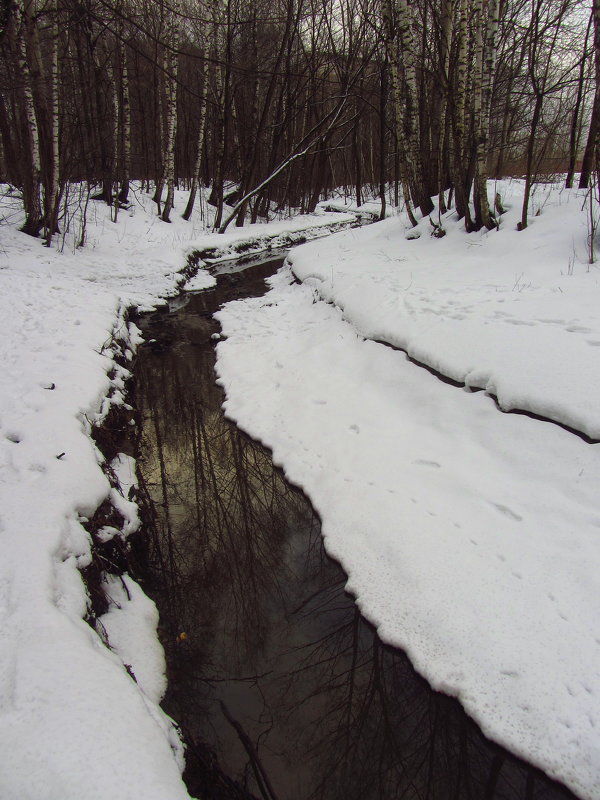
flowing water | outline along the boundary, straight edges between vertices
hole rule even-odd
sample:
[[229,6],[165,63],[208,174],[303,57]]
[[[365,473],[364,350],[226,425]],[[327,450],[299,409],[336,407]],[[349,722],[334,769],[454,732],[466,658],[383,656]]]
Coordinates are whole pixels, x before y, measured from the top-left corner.
[[487,740],[454,700],[433,691],[414,671],[404,653],[383,645],[344,590],[345,574],[323,551],[319,521],[304,495],[273,466],[269,452],[238,430],[221,412],[222,392],[214,380],[214,335],[219,330],[211,315],[224,301],[265,292],[264,277],[279,267],[280,260],[221,275],[215,289],[182,298],[141,321],[147,342],[136,363],[136,395],[142,422],[141,469],[148,502],[149,567],[145,587],[160,607],[162,639],[168,659],[169,689],[163,706],[182,728],[188,745],[186,778],[191,794],[205,799],[254,797],[270,800],[359,800],[519,798],[534,800],[572,797],[567,791]]

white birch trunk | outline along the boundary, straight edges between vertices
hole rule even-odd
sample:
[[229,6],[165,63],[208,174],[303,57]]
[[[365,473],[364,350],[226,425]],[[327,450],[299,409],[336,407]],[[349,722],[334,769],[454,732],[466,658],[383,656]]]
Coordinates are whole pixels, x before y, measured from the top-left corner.
[[[491,100],[496,59],[496,40],[498,25],[498,0],[488,0],[487,7],[487,18],[485,24],[482,17],[478,30],[478,47],[477,72],[481,68],[481,74],[475,118],[475,127],[477,139],[476,168],[476,176],[478,200],[478,221],[488,229],[495,227],[496,222],[491,213],[487,192],[487,167],[489,132]],[[485,39],[483,42],[483,28],[485,32]]]
[[444,193],[444,168],[443,159],[446,142],[446,121],[449,91],[450,38],[453,20],[453,7],[452,0],[445,0],[442,14],[440,59],[442,90],[441,95],[441,104],[439,122],[438,153],[438,209],[440,215],[446,211],[446,203]]
[[60,199],[59,122],[59,69],[58,52],[59,36],[58,13],[58,0],[55,1],[52,11],[54,16],[51,26],[51,56],[50,79],[50,109],[49,122],[51,145],[51,156],[52,160],[49,185],[47,189],[46,208],[46,243],[48,247],[51,245],[52,237],[57,228],[58,211]]
[[398,48],[394,26],[393,7],[392,0],[383,0],[382,11],[388,57],[390,77],[390,86],[399,154],[400,176],[404,198],[405,208],[410,221],[413,226],[417,226],[417,221],[414,215],[410,191],[410,170],[404,138],[405,123],[400,85],[399,56]]
[[173,208],[174,202],[175,162],[176,127],[177,119],[177,91],[179,32],[180,23],[178,14],[179,8],[178,2],[173,2],[172,7],[170,26],[168,67],[167,86],[167,135],[164,160],[165,166],[165,179],[167,187],[167,193],[161,218],[165,222],[170,222],[170,213]]
[[124,42],[122,41],[120,47],[122,90],[121,123],[122,133],[122,166],[121,185],[118,198],[120,203],[124,204],[128,202],[131,158],[131,109],[130,100],[129,77],[127,61],[127,50]]
[[112,209],[111,216],[113,222],[117,222],[118,210],[118,192],[113,192],[113,178],[117,169],[119,149],[119,132],[120,128],[119,119],[119,105],[117,83],[114,66],[111,60],[112,55],[110,45],[108,49],[106,68],[110,92],[112,123],[112,136],[111,140],[112,148],[111,159],[110,191],[105,187],[106,195],[110,197]]
[[215,99],[217,110],[217,119],[214,134],[216,138],[215,155],[215,170],[211,195],[215,201],[216,210],[214,224],[215,231],[220,228],[223,214],[223,190],[225,146],[225,86],[223,62],[226,48],[225,44],[224,29],[225,19],[219,0],[212,0],[211,7],[211,20],[213,32],[215,66]]
[[23,0],[15,0],[12,9],[15,17],[16,37],[16,46],[19,69],[22,79],[22,98],[24,115],[26,124],[28,152],[30,160],[30,174],[23,188],[26,219],[23,231],[37,237],[43,224],[43,218],[40,193],[41,185],[41,163],[39,130],[35,110],[30,69],[27,52],[26,41],[28,17]]

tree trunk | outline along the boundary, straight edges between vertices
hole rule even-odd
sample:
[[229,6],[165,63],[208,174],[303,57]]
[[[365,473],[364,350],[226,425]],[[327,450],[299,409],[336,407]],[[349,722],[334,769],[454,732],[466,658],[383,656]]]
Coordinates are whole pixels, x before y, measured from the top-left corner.
[[518,225],[518,230],[524,230],[528,224],[528,209],[532,183],[534,178],[533,173],[533,166],[535,150],[537,129],[542,110],[543,98],[542,94],[538,93],[536,98],[527,148],[527,167],[522,210],[521,220]]
[[466,98],[467,76],[468,36],[467,20],[468,16],[468,0],[460,0],[459,11],[459,22],[457,36],[457,80],[453,107],[454,125],[454,134],[452,168],[454,177],[455,199],[456,208],[459,218],[465,218],[465,229],[469,232],[473,230],[473,225],[469,206],[470,186],[467,169],[465,163],[467,157],[466,148]]
[[206,101],[208,77],[208,60],[206,51],[203,49],[200,55],[202,60],[200,90],[200,106],[199,110],[200,116],[197,140],[196,158],[190,191],[185,211],[182,216],[186,221],[190,219],[193,209],[197,192],[197,188],[201,182],[201,178],[204,138],[206,125]]
[[23,0],[14,0],[12,7],[15,25],[16,43],[16,49],[20,74],[22,78],[21,102],[25,121],[25,139],[24,144],[27,161],[27,165],[24,171],[23,192],[23,201],[26,218],[21,230],[29,235],[38,236],[43,225],[43,217],[41,201],[41,161],[39,132],[34,103],[26,44],[27,27],[31,24],[29,15],[26,11]]
[[166,96],[167,108],[167,133],[164,156],[165,172],[165,179],[167,187],[167,192],[161,218],[165,222],[170,222],[170,214],[174,204],[175,168],[175,156],[177,113],[178,48],[179,44],[179,29],[178,4],[177,0],[173,0],[170,15],[170,28],[168,40],[169,54],[167,61],[168,65],[168,72],[166,86],[167,92]]
[[594,42],[595,86],[595,92],[589,132],[580,175],[579,188],[589,189],[589,180],[594,168],[598,168],[598,156],[600,129],[600,0],[593,0]]
[[489,230],[496,226],[496,222],[491,214],[487,192],[487,167],[489,120],[496,55],[496,33],[498,26],[498,7],[497,0],[488,0],[487,19],[485,26],[485,44],[483,33],[484,24],[483,17],[483,5],[481,0],[476,0],[474,5],[476,32],[476,51],[475,80],[473,89],[474,99],[474,126],[476,138],[476,167],[475,172],[476,198],[475,215],[478,228],[484,226]]
[[46,208],[45,235],[46,245],[50,248],[53,234],[57,231],[57,225],[60,197],[59,130],[59,73],[58,50],[59,29],[58,20],[58,2],[55,2],[52,10],[53,16],[51,27],[51,56],[50,79],[50,118],[49,131],[51,146],[50,180],[46,192]]
[[380,101],[379,110],[379,192],[381,205],[379,219],[382,220],[386,217],[386,127],[387,123],[386,116],[387,90],[387,62],[381,66],[380,73],[380,88],[379,97]]
[[406,213],[413,227],[418,224],[412,208],[412,202],[410,190],[410,171],[406,151],[403,144],[405,124],[400,84],[399,55],[394,25],[392,0],[383,0],[382,9],[386,46],[388,57],[390,85],[394,112],[397,141],[398,163]]
[[120,48],[122,93],[121,117],[122,137],[122,155],[121,184],[118,199],[121,204],[125,205],[128,201],[131,164],[131,108],[130,97],[129,76],[127,60],[127,50],[124,42],[122,40]]
[[[215,71],[216,121],[214,134],[216,138],[215,167],[211,196],[211,201],[216,207],[214,223],[214,229],[218,230],[221,224],[223,212],[224,171],[225,167],[227,127],[227,116],[225,112],[229,89],[227,85],[228,79],[228,64],[223,65],[219,63],[225,53],[225,60],[228,61],[229,44],[224,45],[222,19],[218,0],[212,0],[212,10],[211,10],[216,67]],[[228,18],[229,16],[229,2],[227,2],[228,8]],[[227,36],[229,40],[229,25]]]

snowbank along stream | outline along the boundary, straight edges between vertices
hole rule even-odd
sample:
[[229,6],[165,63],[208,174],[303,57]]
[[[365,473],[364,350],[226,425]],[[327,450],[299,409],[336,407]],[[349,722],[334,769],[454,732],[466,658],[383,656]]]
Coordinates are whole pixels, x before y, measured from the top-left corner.
[[264,279],[282,263],[279,258],[236,272],[240,265],[224,264],[215,289],[183,296],[141,321],[146,341],[136,363],[136,397],[142,420],[142,454],[140,466],[148,501],[149,574],[144,589],[156,600],[161,616],[161,637],[167,654],[169,687],[164,706],[181,727],[188,745],[186,779],[191,795],[204,798],[259,797],[266,800],[428,798],[519,798],[535,800],[573,797],[566,790],[484,738],[456,701],[433,691],[414,671],[404,653],[383,645],[344,590],[345,574],[323,551],[319,521],[305,497],[273,466],[269,453],[226,420],[220,407],[224,397],[214,378],[214,340],[219,330],[211,315],[226,301],[265,292]]

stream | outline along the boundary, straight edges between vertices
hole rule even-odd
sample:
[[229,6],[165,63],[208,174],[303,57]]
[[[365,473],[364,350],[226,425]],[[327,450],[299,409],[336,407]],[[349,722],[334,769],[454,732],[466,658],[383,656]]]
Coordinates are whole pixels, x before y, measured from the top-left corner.
[[368,800],[492,798],[535,800],[574,797],[565,789],[487,740],[454,699],[433,691],[414,671],[405,653],[383,645],[344,590],[346,575],[324,552],[319,521],[306,497],[273,466],[269,452],[236,428],[222,413],[223,392],[214,381],[214,336],[220,329],[211,316],[225,301],[264,293],[264,281],[283,261],[274,258],[236,272],[240,265],[224,264],[215,289],[184,296],[140,320],[146,342],[136,362],[136,400],[141,420],[141,455],[139,463],[146,500],[146,529],[149,550],[145,590],[156,602],[161,616],[160,634],[167,658],[169,687],[163,706],[181,728],[188,748],[185,778],[191,795],[205,799],[262,797],[266,800]]

